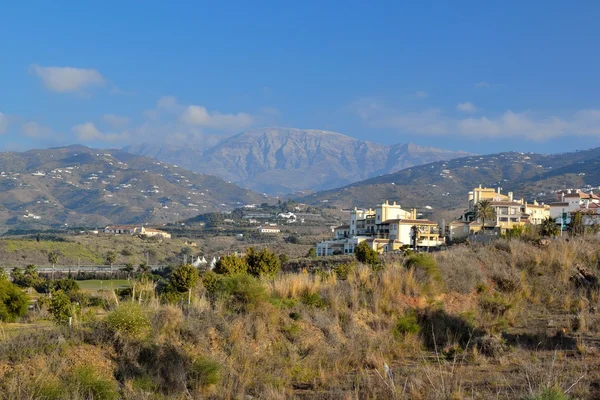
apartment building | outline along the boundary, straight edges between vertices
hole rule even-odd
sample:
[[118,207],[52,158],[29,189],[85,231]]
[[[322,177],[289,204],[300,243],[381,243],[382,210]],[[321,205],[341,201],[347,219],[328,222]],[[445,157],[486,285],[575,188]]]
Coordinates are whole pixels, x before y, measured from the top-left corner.
[[349,224],[334,228],[334,239],[321,242],[316,245],[316,252],[318,256],[341,254],[352,254],[359,243],[366,241],[375,250],[381,253],[398,250],[405,246],[424,248],[434,248],[445,244],[445,240],[442,236],[437,223],[423,219],[417,219],[417,209],[405,210],[395,202],[391,203],[387,201],[371,209],[361,209],[355,208],[350,211]]
[[[516,226],[522,226],[528,224],[538,225],[546,218],[551,216],[551,209],[550,205],[536,202],[528,203],[523,199],[518,200],[514,199],[513,191],[506,194],[501,193],[501,188],[484,188],[479,186],[468,193],[468,197],[467,208],[462,216],[457,220],[451,222],[448,226],[448,235],[450,240],[454,240],[466,237],[471,234],[479,232],[483,229],[487,231],[494,231],[498,233],[503,233],[511,229]],[[476,217],[476,209],[478,204],[484,200],[489,202],[489,205],[495,210],[495,217],[491,219],[482,221]]]

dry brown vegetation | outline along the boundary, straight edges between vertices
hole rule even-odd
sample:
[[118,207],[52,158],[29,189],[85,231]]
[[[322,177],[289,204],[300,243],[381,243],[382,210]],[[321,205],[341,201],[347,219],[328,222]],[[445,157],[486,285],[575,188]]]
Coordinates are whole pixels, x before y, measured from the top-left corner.
[[404,259],[386,260],[383,270],[356,263],[338,264],[333,269],[281,274],[273,280],[258,280],[249,276],[218,277],[208,274],[194,292],[192,304],[170,304],[158,295],[145,296],[134,303],[125,297],[106,300],[104,309],[83,308],[71,328],[49,324],[46,310],[32,311],[23,325],[4,324],[0,330],[0,399],[96,399],[237,398],[297,399],[478,399],[499,398],[532,399],[598,398],[600,394],[600,320],[598,316],[600,243],[597,239],[554,240],[548,246],[517,240],[501,240],[489,245],[456,246],[448,251],[413,258],[408,269]]

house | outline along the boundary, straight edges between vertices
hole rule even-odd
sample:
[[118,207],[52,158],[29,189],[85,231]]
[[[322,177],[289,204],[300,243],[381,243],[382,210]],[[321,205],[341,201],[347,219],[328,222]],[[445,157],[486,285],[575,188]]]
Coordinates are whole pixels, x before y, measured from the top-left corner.
[[152,228],[148,228],[142,227],[140,231],[139,232],[140,235],[146,237],[159,237],[165,239],[171,239],[171,234],[157,229]]
[[550,217],[556,219],[560,223],[559,219],[563,219],[562,223],[566,225],[570,221],[569,214],[580,209],[585,208],[594,207],[594,205],[600,205],[600,197],[596,195],[592,192],[586,193],[578,189],[574,190],[569,189],[567,190],[558,192],[557,197],[557,202],[550,203]]
[[126,234],[133,235],[133,234],[138,232],[142,227],[133,225],[113,225],[105,227],[104,232],[104,233],[117,234]]
[[472,234],[479,232],[482,228],[482,224],[477,221],[470,221],[456,220],[448,224],[447,231],[448,237],[450,241],[465,238]]
[[[509,192],[506,194],[501,193],[501,188],[482,188],[481,185],[468,193],[467,208],[458,220],[453,221],[448,225],[447,234],[450,240],[454,240],[466,237],[471,234],[483,230],[503,233],[517,226],[522,226],[528,224],[537,225],[541,224],[544,219],[550,216],[551,207],[547,204],[534,202],[529,204],[523,199],[518,200],[514,199],[513,193]],[[476,219],[476,213],[477,205],[484,200],[489,202],[489,205],[494,209],[495,217],[491,219],[483,221]],[[477,225],[472,223],[477,221]]]
[[276,227],[271,226],[267,226],[265,227],[261,226],[257,228],[259,233],[262,234],[269,234],[280,233],[280,229]]
[[342,226],[334,227],[333,230],[334,238],[337,239],[342,239],[350,237],[350,225],[340,225]]
[[152,228],[147,228],[143,226],[131,225],[111,225],[104,228],[104,233],[115,234],[127,234],[132,235],[137,234],[141,236],[148,237],[160,237],[164,239],[171,239],[171,234],[163,231]]
[[429,220],[417,219],[416,209],[408,210],[402,209],[400,205],[395,202],[391,204],[387,201],[373,209],[361,209],[355,208],[350,211],[349,224],[333,228],[333,239],[320,242],[316,244],[316,255],[321,256],[340,254],[353,254],[359,243],[367,242],[371,248],[381,253],[398,250],[407,246],[417,247],[421,249],[439,247],[445,243],[445,239],[441,236],[438,224]]

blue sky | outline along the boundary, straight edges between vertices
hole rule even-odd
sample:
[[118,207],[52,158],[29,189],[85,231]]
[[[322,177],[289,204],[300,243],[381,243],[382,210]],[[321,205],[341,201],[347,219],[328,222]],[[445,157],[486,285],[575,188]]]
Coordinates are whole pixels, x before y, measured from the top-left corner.
[[310,1],[168,2],[74,2],[5,2],[0,9],[0,150],[16,150],[79,143],[100,147],[116,147],[142,141],[176,141],[199,140],[207,134],[227,135],[266,125],[331,130],[361,139],[390,143],[406,142],[485,153],[509,150],[555,152],[600,146],[600,54],[598,50],[600,3],[595,1],[399,2]]

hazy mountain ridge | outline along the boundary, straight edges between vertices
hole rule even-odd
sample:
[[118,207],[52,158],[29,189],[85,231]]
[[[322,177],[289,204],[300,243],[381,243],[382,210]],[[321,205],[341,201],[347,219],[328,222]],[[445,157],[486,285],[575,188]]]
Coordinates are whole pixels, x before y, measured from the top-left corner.
[[457,211],[465,207],[468,191],[480,184],[489,187],[502,187],[503,192],[513,191],[516,198],[523,197],[528,200],[551,201],[556,199],[555,190],[567,188],[600,187],[600,148],[552,155],[510,152],[479,156],[473,156],[422,165],[358,182],[339,188],[320,192],[297,199],[312,204],[331,205],[337,207],[368,207],[386,200],[395,200],[407,208],[415,207],[434,218],[452,218],[457,216]]
[[414,165],[464,156],[468,153],[419,146],[412,144],[385,145],[355,139],[338,133],[320,130],[311,130],[269,127],[245,132],[225,138],[215,145],[204,148],[197,146],[154,145],[144,144],[127,146],[125,150],[138,154],[148,155],[169,162],[175,162],[197,172],[210,173],[252,189],[273,194],[281,194],[304,190],[322,190],[340,186],[371,177],[399,170]]
[[101,150],[78,146],[29,151],[21,153],[9,152],[0,153],[0,223],[6,229],[13,227],[21,229],[63,226],[101,226],[111,223],[144,223],[157,224],[176,221],[191,217],[203,212],[229,210],[242,204],[266,201],[264,196],[224,181],[220,178],[191,172],[179,167],[119,150]]

